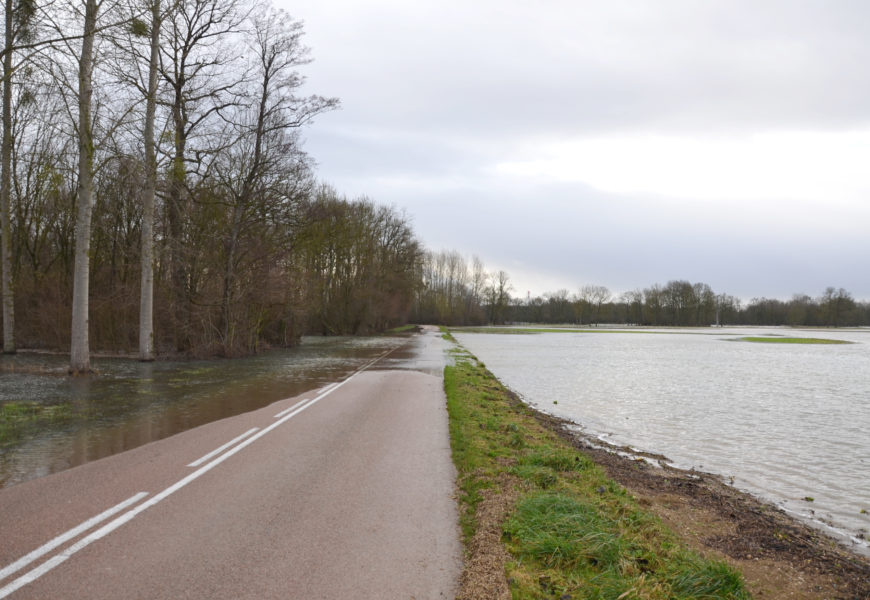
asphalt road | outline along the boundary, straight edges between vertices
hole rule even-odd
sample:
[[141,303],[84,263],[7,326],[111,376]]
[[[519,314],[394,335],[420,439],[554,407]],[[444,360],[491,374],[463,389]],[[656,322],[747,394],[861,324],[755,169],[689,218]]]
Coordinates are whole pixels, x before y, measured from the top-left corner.
[[0,598],[144,598],[421,599],[453,597],[462,564],[445,403],[440,373],[443,351],[436,332],[426,332],[404,348],[335,385],[281,401],[263,409],[210,424],[99,461],[0,490]]

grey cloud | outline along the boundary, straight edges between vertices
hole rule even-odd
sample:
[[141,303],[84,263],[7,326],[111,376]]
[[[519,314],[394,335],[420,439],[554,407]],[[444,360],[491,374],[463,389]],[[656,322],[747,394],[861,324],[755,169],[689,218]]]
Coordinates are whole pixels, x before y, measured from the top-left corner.
[[[644,197],[627,198],[606,194],[581,186],[566,185],[541,188],[532,196],[506,191],[490,194],[468,190],[406,198],[390,196],[390,202],[407,208],[416,216],[415,226],[425,241],[435,248],[455,248],[468,254],[478,253],[487,263],[537,265],[549,274],[560,274],[566,288],[573,290],[586,283],[604,284],[618,292],[676,279],[707,282],[717,291],[745,298],[756,296],[787,298],[795,293],[820,294],[826,286],[847,287],[856,297],[870,299],[870,287],[865,278],[866,256],[870,255],[870,239],[855,234],[833,241],[823,236],[807,240],[802,231],[793,230],[787,217],[776,223],[753,222],[751,215],[734,215],[718,220],[701,210],[662,210],[660,203]],[[555,290],[533,289],[533,293]]]
[[370,124],[396,130],[445,130],[501,137],[645,129],[727,130],[737,128],[810,128],[840,126],[870,118],[870,71],[863,67],[870,61],[863,25],[870,16],[870,5],[860,3],[798,2],[668,2],[654,11],[642,3],[580,3],[586,10],[570,10],[571,3],[552,2],[536,5],[533,25],[522,13],[485,22],[464,20],[445,11],[442,22],[427,23],[404,12],[376,14],[367,22],[364,13],[347,40],[321,41],[318,61],[331,71],[325,77],[331,91],[344,97],[346,110]]
[[[857,296],[870,299],[870,284],[866,280],[870,241],[856,232],[856,213],[833,214],[817,202],[818,215],[801,214],[799,206],[786,209],[780,221],[760,222],[748,207],[688,210],[663,198],[618,197],[577,185],[517,189],[488,175],[488,168],[536,140],[616,133],[658,133],[705,137],[782,130],[861,129],[870,124],[870,48],[866,33],[870,4],[864,1],[746,0],[670,0],[666,2],[548,0],[537,4],[506,1],[372,2],[293,0],[292,13],[305,19],[315,62],[305,68],[312,92],[342,97],[343,110],[323,116],[306,133],[309,151],[320,163],[320,176],[349,195],[367,194],[378,201],[407,208],[426,244],[479,254],[488,264],[519,265],[562,277],[566,288],[597,282],[618,291],[677,278],[705,281],[718,290],[744,297],[820,293],[827,285],[844,286]],[[384,182],[403,178],[402,187]]]

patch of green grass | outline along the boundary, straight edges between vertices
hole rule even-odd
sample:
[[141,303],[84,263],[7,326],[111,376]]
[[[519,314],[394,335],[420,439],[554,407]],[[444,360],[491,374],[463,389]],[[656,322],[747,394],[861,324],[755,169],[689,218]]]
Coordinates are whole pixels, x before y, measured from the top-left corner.
[[[709,327],[678,327],[671,331],[662,329],[630,328],[595,327],[593,328],[580,326],[572,327],[514,327],[490,326],[488,327],[451,327],[450,331],[461,333],[479,333],[490,334],[523,335],[546,333],[585,333],[663,335],[737,335],[729,332],[718,332]],[[442,330],[447,329],[442,326]]]
[[0,406],[0,448],[13,444],[29,434],[50,423],[66,422],[72,418],[72,412],[68,404],[46,405],[34,402],[8,402]]
[[520,541],[515,547],[520,559],[533,559],[545,567],[561,569],[570,572],[589,570],[588,579],[610,571],[617,572],[621,557],[629,553],[628,541],[620,535],[619,523],[600,513],[593,503],[579,499],[573,495],[548,491],[531,494],[520,501],[504,529],[509,539]]
[[514,600],[569,597],[573,599],[640,598],[649,600],[680,599],[749,599],[739,574],[723,563],[707,560],[691,551],[653,515],[641,509],[632,497],[587,456],[534,419],[533,411],[514,397],[473,357],[457,352],[454,365],[445,368],[444,383],[447,396],[452,450],[458,473],[462,529],[467,543],[478,527],[476,512],[483,488],[491,488],[494,492],[509,493],[508,485],[518,494],[514,508],[503,524],[503,542],[512,557],[506,571]]
[[842,340],[820,338],[780,337],[781,336],[763,336],[753,337],[751,336],[738,338],[732,341],[740,341],[758,343],[800,344],[850,344],[854,342]]
[[[442,338],[453,343],[457,343],[457,341],[450,332],[450,330],[445,326],[440,326],[440,330],[442,333]],[[451,351],[455,351],[458,353],[463,352],[467,352],[463,349],[455,348]]]
[[533,328],[511,327],[454,327],[450,330],[462,333],[480,333],[499,334],[520,335],[546,333],[645,333],[652,334],[669,333],[667,332],[659,332],[639,330],[632,330],[601,328],[581,328],[583,327],[571,328],[567,327],[561,328]]

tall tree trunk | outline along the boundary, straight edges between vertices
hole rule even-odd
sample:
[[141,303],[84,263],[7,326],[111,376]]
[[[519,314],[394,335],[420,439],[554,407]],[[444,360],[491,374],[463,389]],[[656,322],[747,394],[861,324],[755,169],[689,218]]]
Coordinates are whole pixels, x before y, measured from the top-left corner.
[[152,12],[149,69],[149,75],[144,134],[146,171],[146,177],[143,204],[141,250],[141,272],[139,334],[139,360],[150,361],[154,360],[153,308],[154,239],[153,234],[154,212],[157,171],[154,128],[156,108],[156,100],[158,76],[159,46],[161,21],[159,0],[152,0]]
[[94,38],[98,5],[96,0],[86,0],[83,37],[79,67],[78,109],[79,161],[75,255],[74,268],[70,370],[72,374],[88,373],[90,369],[89,342],[89,263],[93,191],[93,162],[94,146],[91,127],[91,110]]
[[222,308],[224,354],[228,356],[232,355],[234,342],[234,327],[232,311],[234,298],[236,269],[235,261],[246,207],[251,203],[257,180],[260,175],[268,98],[270,93],[269,84],[271,73],[267,67],[263,79],[258,110],[254,149],[251,165],[245,177],[240,192],[234,200],[231,229],[228,239],[225,243],[226,263],[225,269]]
[[226,261],[225,266],[222,305],[223,336],[224,356],[229,357],[234,353],[234,339],[235,325],[232,312],[235,287],[235,268],[236,254],[241,226],[241,216],[242,210],[237,201],[233,208],[233,213],[231,230],[228,238],[225,242]]
[[183,353],[190,349],[188,297],[185,258],[183,251],[183,220],[186,214],[185,197],[186,167],[185,163],[186,143],[186,120],[183,109],[183,90],[177,87],[173,115],[175,145],[170,178],[167,206],[167,215],[169,239],[169,266],[171,279],[170,290],[172,301],[173,332],[176,350]]
[[14,294],[12,277],[10,209],[11,199],[11,166],[12,132],[11,98],[12,94],[12,50],[14,33],[13,26],[13,0],[5,0],[5,46],[6,53],[3,58],[2,107],[2,150],[0,150],[0,204],[0,247],[2,278],[2,292],[3,352],[9,354],[16,352],[14,333]]

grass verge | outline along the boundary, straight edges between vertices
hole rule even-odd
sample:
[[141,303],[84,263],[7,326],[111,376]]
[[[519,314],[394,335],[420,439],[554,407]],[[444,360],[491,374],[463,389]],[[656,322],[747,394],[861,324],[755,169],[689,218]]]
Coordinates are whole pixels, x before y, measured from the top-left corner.
[[[469,554],[458,598],[569,599],[749,599],[740,574],[723,563],[709,560],[691,551],[653,515],[642,510],[627,492],[603,473],[588,457],[535,421],[532,411],[503,386],[478,361],[463,351],[456,351],[453,364],[445,369],[444,385],[447,396],[452,450],[459,477],[461,524]],[[481,560],[480,554],[497,557],[501,551],[502,560]],[[502,579],[501,589],[492,582]],[[481,563],[491,572],[480,571]]]

